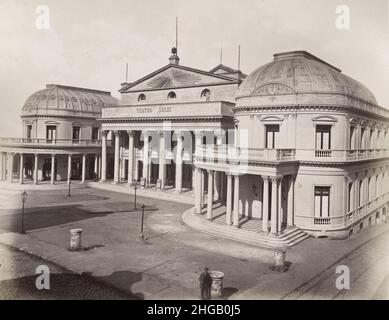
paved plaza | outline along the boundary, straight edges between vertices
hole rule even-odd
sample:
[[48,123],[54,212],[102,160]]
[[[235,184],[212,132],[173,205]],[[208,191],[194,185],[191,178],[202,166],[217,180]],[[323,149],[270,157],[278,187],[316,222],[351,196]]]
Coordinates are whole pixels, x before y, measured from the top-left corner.
[[[335,276],[333,268],[353,252],[360,257],[357,264],[361,273],[370,268],[371,260],[376,263],[375,267],[381,274],[375,279],[371,289],[365,292],[359,280],[358,292],[350,290],[347,294],[330,294],[331,299],[334,295],[338,298],[357,296],[364,298],[381,298],[387,293],[383,288],[387,283],[387,271],[382,264],[387,261],[387,257],[374,260],[366,259],[370,257],[380,257],[386,253],[385,246],[389,237],[389,226],[382,224],[351,239],[346,240],[308,239],[288,250],[287,259],[290,263],[290,270],[285,273],[271,272],[268,267],[273,264],[273,252],[265,249],[215,237],[193,230],[184,224],[181,217],[183,212],[190,209],[190,205],[137,196],[137,209],[134,209],[134,196],[128,194],[81,187],[72,190],[71,198],[67,196],[66,188],[54,190],[29,190],[24,221],[27,235],[19,234],[21,226],[20,191],[15,190],[2,190],[2,206],[0,210],[0,241],[62,266],[78,274],[87,274],[105,285],[113,286],[130,297],[145,299],[199,299],[198,276],[204,266],[224,272],[224,299],[253,299],[312,298],[312,286],[327,290],[335,290]],[[83,228],[82,239],[85,252],[68,252],[70,233],[71,228]],[[139,240],[142,204],[146,205],[144,233],[148,239],[145,243]],[[320,296],[320,290],[313,295]]]

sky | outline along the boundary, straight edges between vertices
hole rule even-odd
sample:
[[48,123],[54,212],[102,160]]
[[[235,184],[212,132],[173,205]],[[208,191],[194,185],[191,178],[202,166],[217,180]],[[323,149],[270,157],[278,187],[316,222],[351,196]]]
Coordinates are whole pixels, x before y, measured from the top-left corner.
[[[125,64],[129,64],[128,82],[132,82],[167,64],[171,48],[175,43],[175,20],[178,16],[178,53],[180,57],[180,64],[208,71],[220,63],[220,49],[223,48],[223,64],[237,68],[237,47],[241,45],[241,70],[247,73],[272,60],[274,53],[293,50],[306,50],[341,69],[346,74],[366,85],[374,94],[381,106],[389,108],[389,41],[388,0],[158,0],[0,0],[0,137],[19,137],[22,131],[20,117],[21,108],[30,94],[44,88],[47,83],[55,83],[111,91],[113,95],[119,98],[120,83],[125,81]],[[335,9],[340,5],[347,5],[350,10],[350,24],[348,29],[338,29],[336,23],[339,16]],[[38,29],[35,24],[40,15],[36,11],[41,4],[49,8],[50,24],[49,29]]]

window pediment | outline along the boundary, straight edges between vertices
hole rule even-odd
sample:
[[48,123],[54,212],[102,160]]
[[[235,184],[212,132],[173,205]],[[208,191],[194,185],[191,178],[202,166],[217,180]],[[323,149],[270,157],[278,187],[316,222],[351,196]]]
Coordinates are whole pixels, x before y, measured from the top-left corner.
[[337,118],[330,116],[318,116],[314,118],[313,117],[312,121],[316,122],[331,123],[338,122]]

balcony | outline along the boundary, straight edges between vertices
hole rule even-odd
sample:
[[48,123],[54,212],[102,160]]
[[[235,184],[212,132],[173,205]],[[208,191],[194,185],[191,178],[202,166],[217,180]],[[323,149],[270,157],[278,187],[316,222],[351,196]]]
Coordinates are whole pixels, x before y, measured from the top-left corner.
[[275,149],[253,148],[241,148],[230,146],[201,145],[201,146],[197,148],[195,155],[197,161],[205,161],[212,162],[225,163],[265,161],[286,161],[290,160],[305,161],[332,162],[340,162],[365,160],[385,157],[389,157],[389,149],[377,149],[355,150],[336,150],[332,149],[328,150],[308,149]]
[[311,160],[316,161],[332,161],[336,162],[353,161],[373,159],[385,157],[389,157],[389,149],[370,149],[348,150],[339,150],[331,149],[327,150],[311,149],[296,149],[296,160],[303,160],[307,161]]
[[389,199],[389,194],[387,193],[361,206],[354,210],[349,211],[346,216],[345,221],[346,219],[346,224],[349,225],[365,217],[381,207],[387,203],[388,203]]
[[[59,147],[101,147],[101,140],[84,140],[62,139],[39,139],[17,138],[0,138],[0,146],[7,147],[30,147],[43,148],[48,147],[46,148]],[[107,146],[111,146],[111,142],[107,140]]]
[[242,148],[231,146],[226,146],[202,145],[196,149],[195,157],[197,161],[204,161],[204,159],[223,163],[230,162],[238,162],[267,161],[278,161],[295,160],[295,154],[294,149],[271,149],[249,148]]

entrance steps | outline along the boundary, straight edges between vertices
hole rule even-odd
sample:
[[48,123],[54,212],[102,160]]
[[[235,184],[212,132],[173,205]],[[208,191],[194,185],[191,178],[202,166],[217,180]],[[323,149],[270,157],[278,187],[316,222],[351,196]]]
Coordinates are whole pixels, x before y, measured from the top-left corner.
[[252,219],[244,221],[240,220],[240,226],[236,227],[225,224],[225,215],[219,215],[211,220],[207,220],[204,215],[195,214],[193,209],[185,211],[182,217],[183,221],[189,226],[194,229],[214,236],[228,239],[264,248],[273,249],[287,248],[296,245],[310,236],[300,229],[296,227],[289,227],[276,236],[262,231],[262,221],[258,219]]

